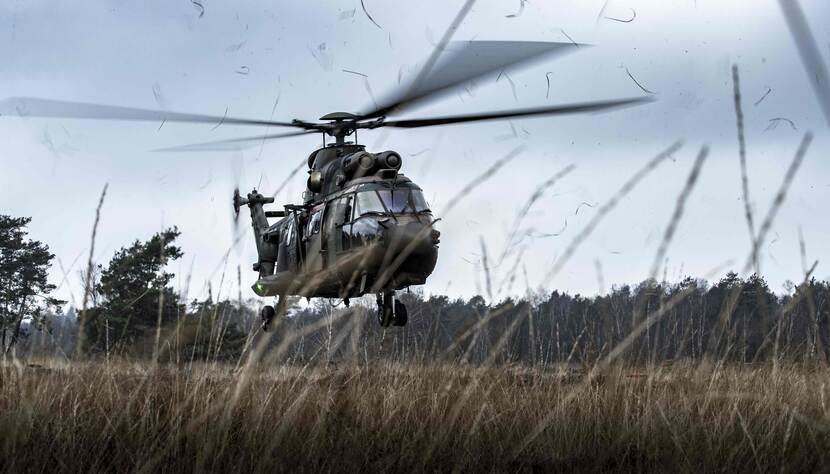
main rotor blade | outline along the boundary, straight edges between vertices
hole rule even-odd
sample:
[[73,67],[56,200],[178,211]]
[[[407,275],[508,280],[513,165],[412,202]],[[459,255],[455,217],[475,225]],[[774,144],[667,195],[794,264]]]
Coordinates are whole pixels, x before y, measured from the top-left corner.
[[11,115],[53,118],[67,118],[144,121],[161,121],[203,123],[298,127],[302,126],[289,122],[278,122],[266,120],[255,120],[230,117],[183,113],[146,109],[46,99],[26,97],[13,97],[0,101],[0,115]]
[[404,88],[399,87],[396,91],[392,92],[392,97],[388,97],[380,102],[387,105],[378,107],[376,101],[374,111],[365,115],[365,118],[373,118],[385,115],[394,109],[398,109],[402,104],[401,98],[411,97],[423,85],[424,81],[433,71],[434,66],[455,33],[455,32],[471,9],[476,0],[466,0],[440,39],[438,43],[433,49],[413,80]]
[[379,106],[368,112],[360,114],[361,118],[372,118],[382,116],[411,105],[441,98],[458,85],[513,66],[526,66],[545,57],[563,54],[577,49],[580,45],[570,43],[515,41],[464,41],[451,42],[437,64],[423,78],[418,84],[418,78],[413,86],[399,88],[378,101]]
[[558,115],[579,113],[602,112],[617,108],[652,102],[654,99],[647,97],[635,98],[571,104],[545,107],[509,110],[465,115],[416,119],[391,120],[382,122],[380,126],[386,126],[402,128],[412,128],[459,123],[542,115]]
[[252,147],[266,140],[270,140],[316,133],[315,131],[304,130],[277,134],[271,134],[238,138],[234,139],[222,140],[172,147],[152,150],[158,152],[183,152],[206,151],[218,151],[239,150]]

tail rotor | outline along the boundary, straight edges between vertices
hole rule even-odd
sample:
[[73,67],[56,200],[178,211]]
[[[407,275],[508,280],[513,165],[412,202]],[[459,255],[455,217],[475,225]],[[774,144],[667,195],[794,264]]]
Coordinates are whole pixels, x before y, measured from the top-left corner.
[[236,239],[239,235],[239,220],[240,208],[248,204],[249,200],[241,196],[238,186],[234,188],[232,202],[233,209],[232,230],[233,234]]
[[245,200],[242,199],[238,187],[235,187],[233,194],[233,201],[232,201],[234,213],[234,225],[238,225],[239,215],[240,208],[245,204]]

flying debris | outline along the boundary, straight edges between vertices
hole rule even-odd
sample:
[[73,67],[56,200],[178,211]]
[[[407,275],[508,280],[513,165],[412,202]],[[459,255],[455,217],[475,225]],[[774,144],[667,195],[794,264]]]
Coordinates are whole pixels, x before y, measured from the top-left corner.
[[627,74],[632,81],[643,91],[649,94],[655,94],[654,92],[644,87],[631,73],[627,67],[625,69]]
[[777,128],[778,124],[782,122],[786,123],[793,129],[791,130],[797,131],[797,128],[792,120],[782,117],[775,118],[769,119],[769,123],[765,131],[773,130]]
[[629,19],[621,19],[613,17],[605,16],[603,17],[606,19],[622,23],[629,23],[633,22],[636,18],[637,15],[635,9],[631,8],[632,17]]

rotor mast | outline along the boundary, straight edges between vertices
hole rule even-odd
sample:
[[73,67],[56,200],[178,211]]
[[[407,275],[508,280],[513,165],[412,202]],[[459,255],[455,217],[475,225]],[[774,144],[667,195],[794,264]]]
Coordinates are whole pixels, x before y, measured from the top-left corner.
[[361,118],[353,114],[345,112],[333,112],[319,118],[329,123],[319,123],[315,124],[299,121],[295,121],[298,125],[306,127],[311,129],[315,129],[335,138],[335,145],[340,146],[345,145],[345,137],[355,133],[360,126],[357,121]]

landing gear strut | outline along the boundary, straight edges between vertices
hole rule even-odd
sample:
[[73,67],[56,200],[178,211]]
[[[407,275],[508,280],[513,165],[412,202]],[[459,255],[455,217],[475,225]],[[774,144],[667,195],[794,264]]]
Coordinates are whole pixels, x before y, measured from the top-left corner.
[[391,325],[398,326],[402,326],[406,325],[408,318],[407,311],[405,305],[395,298],[394,291],[385,291],[387,292],[377,294],[377,301],[378,309],[377,316],[379,324],[385,328]]
[[267,305],[262,308],[260,312],[262,323],[262,330],[266,332],[270,329],[272,321],[276,315],[284,316],[286,312],[286,297],[282,296],[277,298],[277,305],[276,310],[273,306]]

